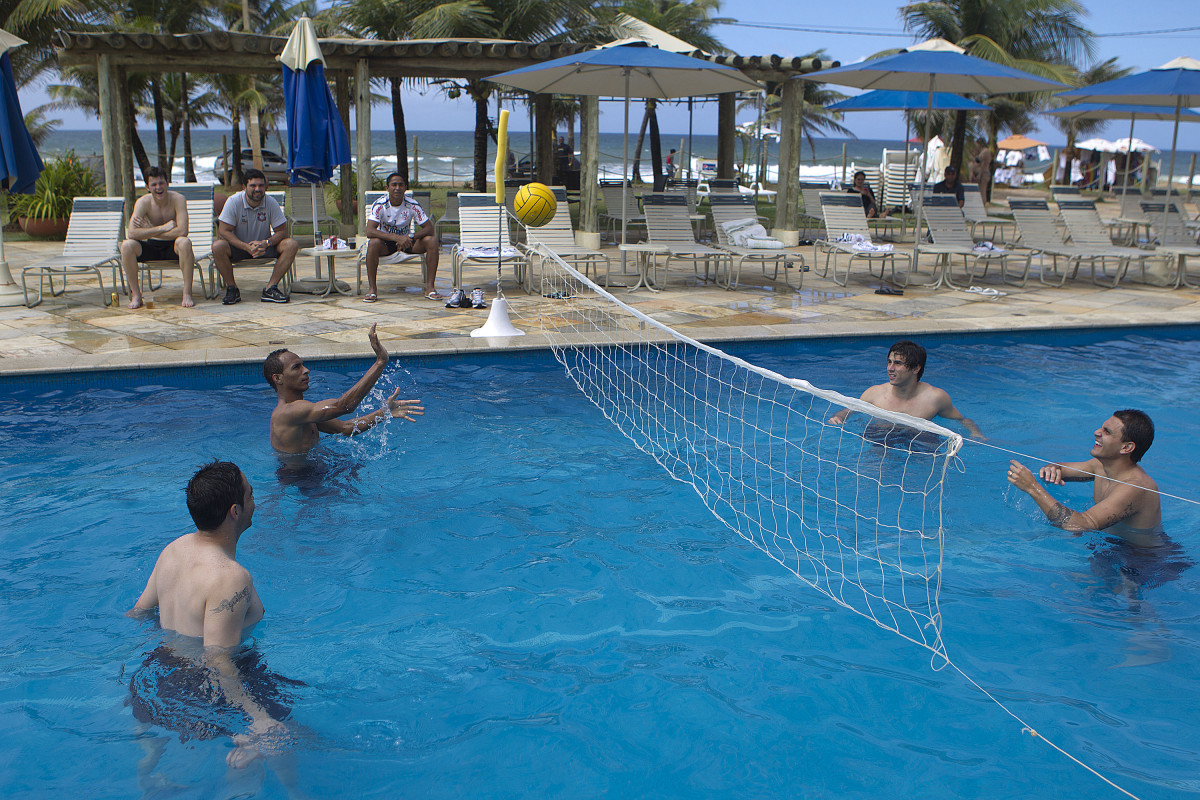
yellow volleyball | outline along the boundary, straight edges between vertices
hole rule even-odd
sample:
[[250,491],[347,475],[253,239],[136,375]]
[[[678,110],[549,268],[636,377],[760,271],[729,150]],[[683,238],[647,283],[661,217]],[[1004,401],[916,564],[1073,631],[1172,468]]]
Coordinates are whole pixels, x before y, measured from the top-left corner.
[[552,191],[544,184],[533,182],[521,186],[514,199],[513,211],[516,217],[525,225],[531,227],[541,227],[551,221],[555,215],[557,206],[557,201]]

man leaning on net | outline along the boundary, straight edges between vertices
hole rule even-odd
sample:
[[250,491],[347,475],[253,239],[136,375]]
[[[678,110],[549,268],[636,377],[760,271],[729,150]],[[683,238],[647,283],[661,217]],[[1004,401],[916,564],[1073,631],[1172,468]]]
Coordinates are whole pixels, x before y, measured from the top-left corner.
[[[888,353],[887,368],[888,382],[869,387],[862,395],[860,399],[882,409],[928,420],[938,417],[961,422],[973,439],[986,439],[975,423],[961,414],[954,405],[948,393],[922,380],[926,361],[926,350],[914,342],[905,340],[893,344]],[[843,409],[828,419],[829,424],[842,425],[850,413],[850,409]]]

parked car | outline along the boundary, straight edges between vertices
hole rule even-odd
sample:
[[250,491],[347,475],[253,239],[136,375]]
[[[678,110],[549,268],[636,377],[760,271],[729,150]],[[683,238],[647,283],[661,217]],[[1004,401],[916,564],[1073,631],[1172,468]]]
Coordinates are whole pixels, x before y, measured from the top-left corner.
[[[263,163],[263,171],[269,183],[287,183],[287,175],[286,160],[277,153],[263,149],[262,153]],[[232,168],[232,150],[228,150],[216,160],[213,173],[220,175],[223,181],[228,182]],[[253,154],[252,149],[246,148],[241,151],[242,169],[250,169],[253,164]]]

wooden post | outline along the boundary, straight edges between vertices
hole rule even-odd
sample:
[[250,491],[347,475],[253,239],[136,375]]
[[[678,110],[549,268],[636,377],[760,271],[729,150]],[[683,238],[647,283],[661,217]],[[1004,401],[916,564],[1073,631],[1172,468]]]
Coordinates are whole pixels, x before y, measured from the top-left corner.
[[843,143],[842,148],[842,160],[841,183],[844,188],[846,182],[847,160],[847,147],[846,143]]
[[412,145],[411,149],[413,162],[411,171],[412,181],[414,185],[419,183],[419,154],[418,137],[415,133],[412,138]]
[[1187,186],[1187,190],[1185,196],[1185,203],[1190,203],[1191,201],[1192,188],[1196,170],[1197,155],[1193,153],[1190,161],[1189,172],[1189,178]]
[[555,172],[556,150],[554,134],[554,126],[552,118],[552,95],[546,94],[535,94],[534,99],[535,126],[537,139],[536,146],[536,165],[535,180],[548,185],[552,183]]
[[582,246],[599,249],[600,237],[598,232],[599,182],[599,98],[595,96],[583,96],[581,100],[580,129],[580,152],[581,156],[579,229],[576,236],[577,242]]
[[117,110],[119,160],[120,168],[120,194],[125,198],[125,217],[127,221],[131,214],[135,199],[135,187],[133,159],[131,122],[128,110],[130,98],[128,88],[127,73],[125,67],[117,67],[113,72],[117,88],[115,95]]
[[361,244],[365,239],[366,211],[365,194],[372,186],[371,159],[371,118],[370,75],[368,62],[364,57],[356,62],[355,73],[356,147],[357,169],[357,197],[359,209],[357,229],[358,243]]
[[[354,225],[354,205],[353,168],[351,164],[342,164],[339,170],[339,204],[340,208],[339,221],[342,225]],[[350,110],[349,75],[339,72],[335,78],[336,102],[340,118],[348,134],[350,130]],[[342,235],[340,229],[336,235]]]
[[799,231],[797,227],[800,194],[798,169],[802,139],[800,114],[803,100],[803,87],[800,81],[793,79],[784,82],[781,97],[779,159],[779,174],[776,203],[776,218],[772,236],[791,246],[799,242]]
[[97,75],[103,158],[106,195],[110,197],[117,196],[121,190],[118,178],[120,171],[120,161],[116,154],[117,128],[117,119],[114,115],[113,88],[111,57],[105,53],[97,56]]
[[735,126],[736,114],[735,109],[736,93],[718,94],[717,169],[717,178],[729,179],[734,177],[735,144]]

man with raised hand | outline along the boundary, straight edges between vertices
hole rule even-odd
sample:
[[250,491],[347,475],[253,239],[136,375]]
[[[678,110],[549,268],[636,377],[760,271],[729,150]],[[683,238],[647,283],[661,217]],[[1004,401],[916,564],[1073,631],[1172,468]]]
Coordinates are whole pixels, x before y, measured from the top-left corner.
[[1082,512],[1072,510],[1049,495],[1028,468],[1015,460],[1010,461],[1007,477],[1010,483],[1030,495],[1054,526],[1073,532],[1100,530],[1119,536],[1134,546],[1155,547],[1162,545],[1162,535],[1160,499],[1155,482],[1138,463],[1153,442],[1154,426],[1148,415],[1138,409],[1118,410],[1094,432],[1094,442],[1088,461],[1053,463],[1041,467],[1037,476],[1047,483],[1062,485],[1067,481],[1094,481],[1093,506]]
[[424,407],[419,405],[420,400],[397,400],[398,387],[388,398],[384,406],[369,414],[350,420],[342,420],[337,418],[353,413],[381,376],[390,357],[379,341],[374,323],[369,330],[369,340],[376,355],[376,361],[360,380],[339,398],[312,402],[303,399],[309,387],[309,370],[299,356],[285,349],[277,350],[269,355],[263,365],[264,378],[277,393],[278,403],[271,417],[271,445],[277,452],[289,454],[305,453],[317,445],[321,432],[355,436],[390,418],[400,418],[415,422],[414,416],[423,415]]
[[[887,366],[888,382],[870,387],[862,394],[860,399],[882,409],[902,413],[922,419],[931,420],[938,417],[961,422],[973,439],[986,439],[976,424],[958,411],[947,392],[922,381],[926,360],[926,350],[914,342],[906,340],[894,343],[888,351]],[[829,424],[842,425],[851,412],[845,408],[828,419]]]
[[228,198],[218,218],[218,238],[213,242],[212,253],[213,263],[227,286],[227,292],[222,304],[231,305],[241,301],[241,294],[233,273],[233,264],[241,260],[262,258],[275,259],[275,264],[268,284],[262,291],[261,302],[286,303],[291,299],[278,288],[278,284],[289,271],[299,249],[297,241],[288,235],[286,218],[278,203],[266,194],[268,185],[265,174],[255,168],[244,172],[244,190]]
[[166,172],[158,167],[150,167],[145,174],[147,193],[135,202],[129,223],[126,228],[126,239],[120,244],[120,261],[130,293],[129,310],[140,308],[143,302],[138,272],[138,262],[165,261],[178,261],[183,277],[183,295],[181,305],[187,309],[195,306],[192,289],[195,258],[192,244],[188,236],[189,224],[186,200],[181,194],[169,190]]
[[[172,541],[160,553],[144,590],[127,616],[145,619],[156,612],[162,629],[202,641],[202,660],[195,664],[165,643],[148,656],[142,668],[130,679],[135,717],[207,739],[216,733],[230,735],[237,746],[226,758],[231,767],[243,767],[270,749],[269,743],[287,735],[287,727],[266,708],[265,684],[276,677],[265,671],[254,657],[246,658],[247,649],[238,647],[254,625],[264,617],[264,609],[249,571],[237,561],[236,548],[243,533],[251,526],[255,509],[252,486],[234,463],[215,461],[198,470],[187,485],[187,507],[197,529]],[[213,717],[197,707],[195,720],[175,711],[210,702],[215,694],[204,689],[210,679],[215,681],[225,706],[243,714],[250,722],[244,733],[229,729],[211,730]],[[147,684],[155,693],[148,696],[137,688]],[[139,676],[144,673],[152,677],[145,682]],[[245,676],[242,667],[256,674]]]

